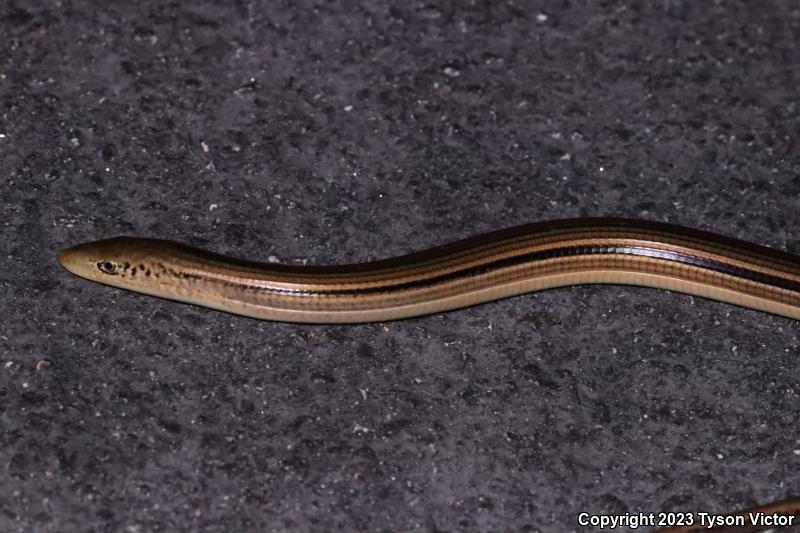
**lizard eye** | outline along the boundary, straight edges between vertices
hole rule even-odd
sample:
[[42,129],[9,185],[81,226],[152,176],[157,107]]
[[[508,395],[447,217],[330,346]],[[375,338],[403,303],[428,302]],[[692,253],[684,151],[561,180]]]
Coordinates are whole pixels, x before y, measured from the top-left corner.
[[107,261],[102,261],[97,264],[98,269],[104,273],[113,275],[117,274],[117,265],[111,261],[105,260]]

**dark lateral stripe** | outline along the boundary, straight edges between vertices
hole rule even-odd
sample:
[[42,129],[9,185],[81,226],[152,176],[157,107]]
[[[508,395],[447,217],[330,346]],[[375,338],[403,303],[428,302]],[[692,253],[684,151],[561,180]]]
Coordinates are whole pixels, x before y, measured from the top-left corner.
[[653,248],[629,246],[576,246],[550,249],[518,255],[424,279],[409,282],[373,287],[327,290],[315,290],[272,287],[261,288],[261,290],[274,293],[297,296],[352,296],[368,294],[383,294],[406,290],[430,287],[462,278],[478,276],[500,269],[552,259],[577,256],[610,255],[625,255],[652,258],[697,267],[710,271],[724,274],[770,286],[800,293],[800,282],[725,263],[687,254]]

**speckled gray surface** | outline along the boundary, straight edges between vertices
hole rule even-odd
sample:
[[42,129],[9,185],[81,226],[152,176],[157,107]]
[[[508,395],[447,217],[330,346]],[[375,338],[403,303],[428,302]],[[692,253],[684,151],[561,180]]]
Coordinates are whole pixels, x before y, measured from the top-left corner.
[[261,322],[102,287],[70,276],[55,261],[56,250],[71,244],[121,234],[172,238],[234,255],[324,264],[383,257],[529,221],[589,215],[617,215],[670,221],[800,253],[800,44],[800,7],[794,0],[697,2],[331,2],[118,2],[4,0],[0,5],[0,314],[0,531],[32,531],[578,531],[578,512],[720,511],[800,494],[800,326],[791,320],[668,292],[622,287],[575,287],[519,297],[452,313],[390,323],[353,326],[306,326]]

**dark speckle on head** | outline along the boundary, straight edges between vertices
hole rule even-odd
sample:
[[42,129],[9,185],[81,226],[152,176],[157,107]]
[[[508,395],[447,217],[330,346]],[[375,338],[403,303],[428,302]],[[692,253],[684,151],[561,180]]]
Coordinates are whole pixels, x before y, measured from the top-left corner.
[[117,286],[129,287],[131,283],[146,279],[144,273],[152,268],[147,262],[152,254],[164,253],[173,250],[186,250],[187,248],[179,244],[166,241],[128,237],[116,237],[108,239],[86,243],[62,250],[59,254],[59,261],[66,269],[75,274],[88,279]]
[[77,245],[63,250],[58,255],[59,262],[69,271],[84,278],[114,286],[136,290],[147,288],[148,294],[163,285],[162,281],[174,279],[190,281],[201,279],[201,275],[195,272],[191,267],[192,261],[207,262],[224,262],[248,266],[259,266],[254,263],[242,262],[169,241],[134,237],[116,237]]

